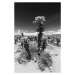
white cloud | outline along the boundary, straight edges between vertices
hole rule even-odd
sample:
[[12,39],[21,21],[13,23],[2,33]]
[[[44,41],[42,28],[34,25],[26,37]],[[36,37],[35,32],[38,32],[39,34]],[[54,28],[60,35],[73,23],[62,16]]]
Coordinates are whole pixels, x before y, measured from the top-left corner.
[[[23,34],[26,35],[37,35],[39,33],[37,32],[29,33],[21,30],[17,30],[15,33],[15,35],[21,35],[21,32],[25,33]],[[59,34],[61,34],[61,30],[60,29],[56,31],[44,31],[43,34],[46,35]]]

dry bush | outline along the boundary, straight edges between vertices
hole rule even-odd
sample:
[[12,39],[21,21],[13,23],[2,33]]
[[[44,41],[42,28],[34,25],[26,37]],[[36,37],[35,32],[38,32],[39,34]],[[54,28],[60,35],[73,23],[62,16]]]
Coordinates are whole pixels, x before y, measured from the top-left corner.
[[48,68],[48,69],[52,66],[53,62],[51,57],[49,53],[43,52],[40,57],[39,62],[38,60],[38,65],[40,70],[43,71],[46,69],[44,68]]

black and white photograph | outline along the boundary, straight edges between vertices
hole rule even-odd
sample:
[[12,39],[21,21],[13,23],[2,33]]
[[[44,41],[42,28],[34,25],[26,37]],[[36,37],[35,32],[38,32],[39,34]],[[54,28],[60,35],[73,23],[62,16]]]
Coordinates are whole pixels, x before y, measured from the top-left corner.
[[14,2],[14,72],[17,73],[61,73],[61,2]]

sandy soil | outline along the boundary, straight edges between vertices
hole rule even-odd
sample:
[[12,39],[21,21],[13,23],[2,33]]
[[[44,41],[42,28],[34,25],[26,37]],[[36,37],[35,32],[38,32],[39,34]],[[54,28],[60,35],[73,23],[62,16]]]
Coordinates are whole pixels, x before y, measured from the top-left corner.
[[[56,73],[60,73],[61,71],[61,48],[60,47],[56,47],[52,45],[49,44],[46,49],[45,51],[49,53],[51,55],[53,62],[53,66],[51,68],[51,72]],[[36,63],[33,61],[31,61],[26,64],[27,65],[20,64],[17,62],[13,62],[15,63],[14,66],[14,71],[17,73],[41,73],[41,71],[39,69],[37,61]],[[50,73],[49,69],[46,68],[45,71],[42,72]],[[19,56],[19,54],[15,54],[15,57]],[[15,47],[15,51],[17,48],[17,44]]]

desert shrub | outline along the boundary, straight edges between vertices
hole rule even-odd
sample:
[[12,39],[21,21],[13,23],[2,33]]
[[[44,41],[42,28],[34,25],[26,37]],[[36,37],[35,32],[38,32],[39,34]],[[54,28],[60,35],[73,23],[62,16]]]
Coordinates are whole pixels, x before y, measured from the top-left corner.
[[31,53],[36,53],[38,50],[37,46],[37,42],[30,42],[29,45],[29,49]]
[[43,71],[46,69],[44,68],[48,68],[49,69],[52,65],[53,62],[51,57],[49,53],[43,52],[40,57],[38,64],[40,70]]

